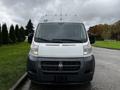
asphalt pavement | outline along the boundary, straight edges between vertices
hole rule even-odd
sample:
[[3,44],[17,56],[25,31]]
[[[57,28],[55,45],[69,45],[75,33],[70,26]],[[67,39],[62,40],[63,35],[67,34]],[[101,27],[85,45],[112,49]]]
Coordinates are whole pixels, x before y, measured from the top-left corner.
[[19,88],[19,90],[120,90],[120,50],[113,50],[101,48],[95,48],[94,46],[93,51],[93,52],[95,56],[96,61],[96,65],[95,72],[93,80],[90,84],[78,85],[66,85],[62,86],[56,85],[58,86],[52,85],[48,85],[44,86],[31,83],[31,81],[29,80],[26,81],[24,85]]

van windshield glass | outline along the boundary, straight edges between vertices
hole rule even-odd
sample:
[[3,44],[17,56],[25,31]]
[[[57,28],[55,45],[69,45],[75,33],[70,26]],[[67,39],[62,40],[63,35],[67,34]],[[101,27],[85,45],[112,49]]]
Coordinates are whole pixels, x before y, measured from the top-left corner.
[[38,26],[35,36],[35,41],[38,42],[53,43],[81,43],[87,41],[87,38],[85,29],[83,24],[77,23],[42,23]]

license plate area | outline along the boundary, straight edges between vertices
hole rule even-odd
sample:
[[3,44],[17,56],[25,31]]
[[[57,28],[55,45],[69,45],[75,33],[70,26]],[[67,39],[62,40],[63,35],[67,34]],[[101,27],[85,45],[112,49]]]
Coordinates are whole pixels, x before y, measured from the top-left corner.
[[64,75],[58,75],[56,76],[55,77],[55,81],[58,83],[67,82],[67,77]]

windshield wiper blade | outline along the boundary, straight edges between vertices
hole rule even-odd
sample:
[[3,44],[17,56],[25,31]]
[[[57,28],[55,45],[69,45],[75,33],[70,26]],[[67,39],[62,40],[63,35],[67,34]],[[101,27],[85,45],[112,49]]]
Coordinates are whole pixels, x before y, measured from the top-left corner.
[[73,42],[78,42],[82,43],[84,41],[72,39],[52,39],[52,41],[65,42],[70,42],[68,41]]
[[68,42],[69,43],[70,42],[83,43],[83,40],[79,40],[71,39],[54,39],[50,40],[41,38],[36,38],[35,36],[35,41],[39,42],[43,42],[54,43],[67,43]]
[[51,40],[49,40],[41,38],[35,38],[35,40],[39,42],[40,41],[51,42]]

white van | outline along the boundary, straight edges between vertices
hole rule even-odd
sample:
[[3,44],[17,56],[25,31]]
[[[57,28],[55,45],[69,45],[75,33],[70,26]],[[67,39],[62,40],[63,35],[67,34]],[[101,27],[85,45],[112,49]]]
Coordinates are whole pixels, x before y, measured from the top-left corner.
[[[33,82],[36,82],[42,84],[76,84],[90,82],[93,78],[95,66],[95,60],[93,55],[92,50],[91,44],[95,42],[93,38],[92,39],[90,44],[89,38],[87,32],[83,23],[69,22],[42,22],[44,23],[39,23],[34,35],[30,34],[28,38],[28,40],[31,44],[31,48],[29,53],[28,60],[27,68],[28,76]],[[33,40],[32,38],[33,35]]]

